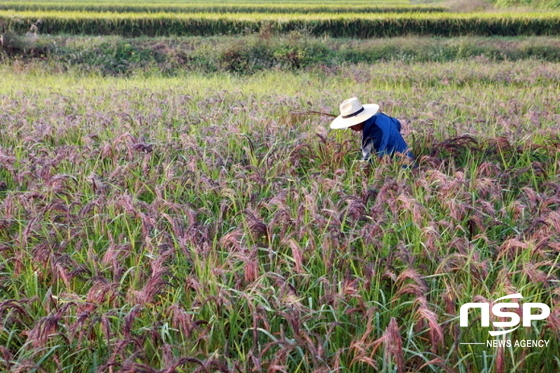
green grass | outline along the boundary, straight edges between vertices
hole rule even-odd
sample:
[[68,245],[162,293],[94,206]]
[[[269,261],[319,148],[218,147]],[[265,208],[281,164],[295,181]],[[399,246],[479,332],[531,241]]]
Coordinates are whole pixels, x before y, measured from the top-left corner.
[[[265,371],[279,367],[290,372],[333,371],[360,372],[427,371],[498,372],[559,370],[558,317],[555,290],[558,284],[558,180],[560,164],[557,133],[559,64],[534,60],[497,62],[481,58],[441,63],[384,62],[341,66],[330,70],[268,71],[250,75],[185,73],[168,79],[144,73],[126,79],[74,73],[57,74],[17,62],[1,65],[0,106],[0,176],[7,186],[0,194],[0,340],[2,369],[79,372],[114,371]],[[329,118],[305,113],[309,109],[336,114],[339,102],[353,95],[381,105],[382,110],[406,121],[405,136],[419,160],[419,169],[403,169],[395,162],[364,164],[359,160],[359,138],[349,131],[328,131]],[[458,328],[458,307],[478,296],[493,299],[520,291],[527,301],[548,303],[554,312],[549,319],[515,331],[511,339],[547,339],[550,347],[498,349],[457,344],[461,342],[486,342],[488,327]]]
[[273,37],[265,33],[252,35],[241,38],[228,36],[208,37],[135,38],[31,35],[4,34],[0,58],[8,65],[21,62],[48,71],[62,71],[66,69],[112,76],[129,76],[143,74],[167,76],[180,75],[186,71],[210,73],[215,72],[233,72],[247,76],[267,69],[295,70],[331,70],[345,64],[387,62],[444,62],[476,58],[480,60],[503,61],[536,60],[554,62],[560,61],[560,43],[554,37],[526,37],[520,38],[496,37],[492,38],[474,37],[449,38],[411,37],[360,40],[356,39],[327,39],[310,37],[304,33],[296,31],[282,37]]

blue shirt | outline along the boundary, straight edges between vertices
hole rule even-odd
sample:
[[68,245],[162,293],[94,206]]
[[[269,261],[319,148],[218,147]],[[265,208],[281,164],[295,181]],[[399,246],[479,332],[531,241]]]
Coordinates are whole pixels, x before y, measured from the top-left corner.
[[373,149],[379,157],[386,155],[392,156],[396,152],[404,154],[413,159],[413,154],[408,150],[408,146],[400,133],[401,125],[397,119],[379,112],[365,122],[362,135],[362,159],[367,160],[371,157]]

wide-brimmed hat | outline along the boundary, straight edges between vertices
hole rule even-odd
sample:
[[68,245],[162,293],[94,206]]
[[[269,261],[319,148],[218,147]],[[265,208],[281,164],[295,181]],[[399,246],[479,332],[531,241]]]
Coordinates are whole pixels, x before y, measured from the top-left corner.
[[337,129],[347,128],[363,122],[370,118],[377,113],[379,109],[379,105],[375,104],[370,104],[362,105],[358,98],[353,97],[344,101],[340,104],[340,115],[330,123],[330,128]]

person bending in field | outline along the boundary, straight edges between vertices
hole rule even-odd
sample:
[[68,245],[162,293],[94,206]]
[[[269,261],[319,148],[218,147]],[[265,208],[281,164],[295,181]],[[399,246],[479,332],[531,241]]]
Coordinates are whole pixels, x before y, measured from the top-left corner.
[[396,152],[405,155],[409,161],[414,161],[413,155],[401,134],[401,124],[399,120],[381,113],[377,104],[370,104],[362,105],[358,98],[353,97],[344,101],[340,105],[340,115],[333,120],[330,126],[331,129],[339,129],[348,128],[358,132],[362,132],[362,143],[361,147],[363,160],[370,160],[373,152],[380,158],[386,155],[392,157]]

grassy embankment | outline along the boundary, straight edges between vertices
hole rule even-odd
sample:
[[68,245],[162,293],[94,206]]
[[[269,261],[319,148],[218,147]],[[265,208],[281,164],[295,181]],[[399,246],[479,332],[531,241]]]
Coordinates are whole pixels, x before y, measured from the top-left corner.
[[299,32],[293,32],[286,36],[274,37],[266,33],[242,37],[199,37],[143,38],[100,37],[27,35],[23,37],[14,33],[4,35],[5,44],[0,51],[0,58],[5,64],[32,65],[47,72],[68,71],[78,73],[126,76],[142,74],[166,76],[179,75],[186,71],[203,73],[232,72],[247,75],[270,69],[282,70],[321,69],[327,71],[345,65],[359,63],[374,63],[382,61],[407,62],[444,62],[476,58],[498,61],[536,60],[554,62],[560,61],[560,41],[553,37],[492,37],[429,38],[407,37],[367,40],[314,38]]

